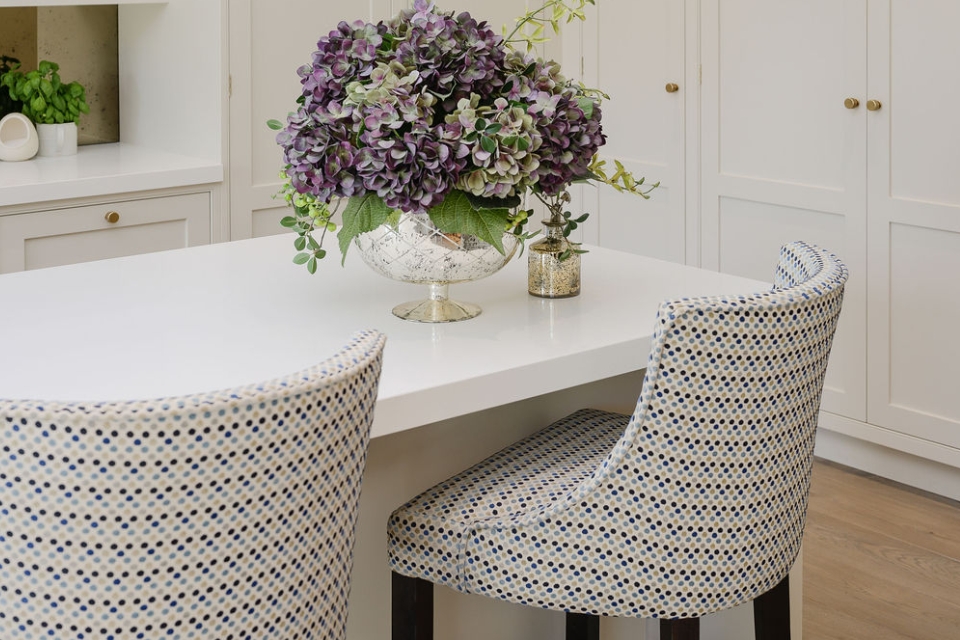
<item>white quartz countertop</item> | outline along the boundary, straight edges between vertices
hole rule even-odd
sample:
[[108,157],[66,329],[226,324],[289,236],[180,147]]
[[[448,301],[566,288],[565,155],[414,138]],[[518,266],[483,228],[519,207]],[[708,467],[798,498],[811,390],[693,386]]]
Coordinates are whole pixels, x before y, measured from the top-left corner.
[[12,205],[120,193],[220,182],[223,178],[223,168],[220,162],[168,153],[125,143],[112,143],[81,146],[76,155],[61,157],[38,157],[26,162],[0,162],[0,206]]
[[374,328],[388,336],[373,435],[383,435],[644,368],[659,302],[668,298],[727,293],[747,293],[770,287],[765,283],[598,248],[583,256],[583,293],[577,298],[550,301],[526,294],[526,255],[513,261],[500,273],[481,281],[450,286],[451,297],[480,304],[484,313],[469,321],[438,325],[411,323],[395,318],[389,310],[398,303],[424,297],[426,287],[393,282],[369,271],[356,254],[348,256],[346,268],[338,264],[335,248],[313,276],[291,262],[293,236],[285,235],[177,250],[0,276],[0,398],[84,401],[150,398],[192,393],[251,383],[303,369],[332,355],[356,330]]

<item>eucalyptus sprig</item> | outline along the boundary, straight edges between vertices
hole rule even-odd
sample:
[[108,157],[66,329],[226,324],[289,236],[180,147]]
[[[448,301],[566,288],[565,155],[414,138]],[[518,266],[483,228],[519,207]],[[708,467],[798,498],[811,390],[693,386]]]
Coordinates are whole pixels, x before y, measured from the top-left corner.
[[562,22],[569,23],[575,19],[586,20],[584,10],[587,5],[595,5],[597,0],[548,0],[540,7],[530,11],[517,19],[514,29],[507,34],[505,25],[503,30],[505,43],[510,45],[524,44],[528,52],[532,51],[537,45],[549,41],[550,37],[543,35],[548,25],[555,34],[559,34]]
[[[336,205],[332,208],[309,193],[299,193],[287,177],[276,196],[281,198],[294,210],[294,215],[282,218],[281,225],[295,231],[297,235],[293,245],[298,252],[293,259],[294,264],[305,264],[311,274],[316,273],[317,261],[324,258],[327,252],[322,246],[326,233],[337,231],[337,225],[331,220],[336,211]],[[316,239],[313,234],[320,230],[320,239]],[[286,178],[286,173],[281,173],[281,178]]]
[[605,170],[606,162],[595,155],[588,168],[590,174],[589,178],[597,182],[601,182],[610,186],[619,192],[637,195],[645,199],[650,199],[650,192],[659,186],[659,181],[645,188],[645,177],[637,178],[623,166],[619,160],[614,160],[616,171],[609,177]]

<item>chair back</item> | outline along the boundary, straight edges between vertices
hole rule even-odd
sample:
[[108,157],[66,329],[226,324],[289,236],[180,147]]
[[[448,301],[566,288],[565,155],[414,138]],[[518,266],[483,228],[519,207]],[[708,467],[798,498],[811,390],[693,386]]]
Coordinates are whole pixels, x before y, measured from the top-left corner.
[[651,592],[646,602],[662,618],[695,617],[726,609],[752,599],[778,584],[790,569],[799,550],[805,519],[817,423],[824,378],[848,271],[834,255],[800,241],[783,247],[774,290],[753,295],[672,300],[661,304],[642,393],[624,435],[591,479],[579,488],[582,505],[601,500],[612,513],[633,513],[643,564],[632,569]]
[[148,401],[89,403],[0,401],[1,460],[0,465],[0,553],[3,559],[0,604],[0,638],[301,638],[344,639],[359,491],[380,375],[384,337],[376,332],[361,332],[339,354],[309,369],[261,384],[210,393]]

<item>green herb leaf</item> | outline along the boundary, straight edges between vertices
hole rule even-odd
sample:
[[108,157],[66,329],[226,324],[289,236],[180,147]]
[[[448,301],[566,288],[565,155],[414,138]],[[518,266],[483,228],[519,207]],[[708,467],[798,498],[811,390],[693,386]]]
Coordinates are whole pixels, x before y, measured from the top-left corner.
[[307,242],[307,238],[304,236],[298,236],[294,241],[294,246],[297,251],[302,251],[306,248]]
[[299,253],[294,256],[293,261],[296,264],[300,265],[304,264],[311,259],[311,255],[308,253]]
[[281,226],[289,228],[295,227],[298,222],[296,217],[290,216],[284,216],[280,222]]
[[283,127],[283,123],[278,120],[274,119],[267,120],[267,126],[272,130],[281,130]]

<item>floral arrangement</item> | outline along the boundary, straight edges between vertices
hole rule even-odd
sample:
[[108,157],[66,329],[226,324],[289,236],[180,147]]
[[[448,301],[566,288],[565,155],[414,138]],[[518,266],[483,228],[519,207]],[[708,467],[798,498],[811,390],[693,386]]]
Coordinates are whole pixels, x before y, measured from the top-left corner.
[[[331,219],[338,202],[346,201],[338,238],[344,258],[352,238],[392,220],[400,211],[423,213],[443,232],[473,234],[503,251],[502,236],[506,231],[528,239],[523,226],[531,210],[520,207],[528,193],[540,198],[555,216],[569,199],[564,190],[575,181],[595,180],[648,198],[641,179],[635,179],[617,162],[617,172],[609,178],[596,152],[604,143],[600,104],[603,94],[562,76],[558,63],[535,57],[530,53],[548,25],[558,32],[561,20],[584,19],[583,8],[596,0],[548,0],[542,7],[523,16],[510,34],[499,35],[466,12],[456,15],[440,11],[429,0],[419,0],[386,23],[344,22],[319,41],[311,63],[298,69],[303,91],[285,125],[271,120],[284,155],[286,180],[281,193],[296,213],[281,222],[297,231],[295,260],[314,272],[317,260],[324,257],[323,237],[337,228]],[[571,219],[567,212],[568,232],[586,217]]]

